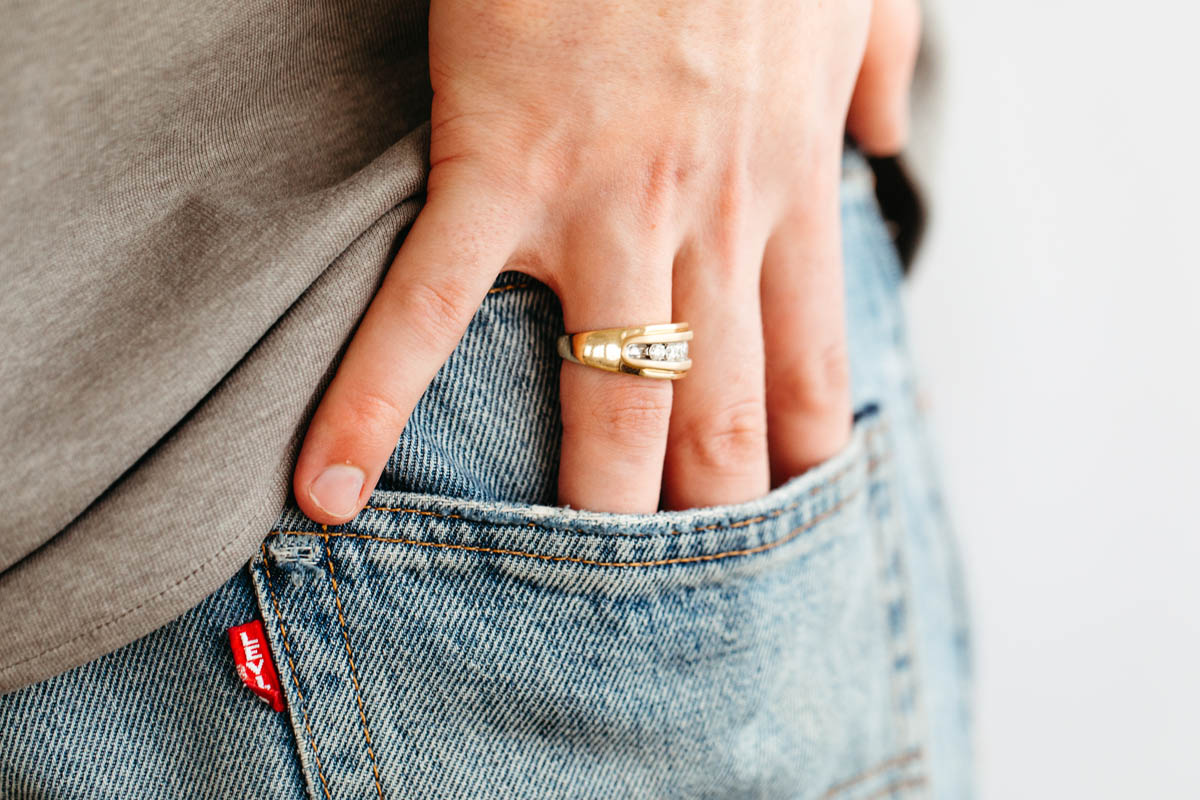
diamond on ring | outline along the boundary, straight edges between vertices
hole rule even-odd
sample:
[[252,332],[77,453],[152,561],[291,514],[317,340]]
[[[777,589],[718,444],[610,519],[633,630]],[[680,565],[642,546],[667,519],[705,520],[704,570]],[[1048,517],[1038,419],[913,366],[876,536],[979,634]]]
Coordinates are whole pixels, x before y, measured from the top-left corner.
[[677,362],[686,361],[689,356],[689,344],[685,341],[680,342],[646,344],[642,343],[630,343],[625,346],[624,354],[627,359],[647,359],[656,361]]

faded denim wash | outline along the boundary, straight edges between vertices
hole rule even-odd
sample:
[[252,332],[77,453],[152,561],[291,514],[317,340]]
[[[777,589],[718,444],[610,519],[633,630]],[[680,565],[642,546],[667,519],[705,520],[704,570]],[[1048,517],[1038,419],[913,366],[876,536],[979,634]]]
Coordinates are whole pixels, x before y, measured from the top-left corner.
[[[849,337],[856,415],[853,441],[836,457],[757,500],[739,505],[646,515],[599,514],[553,507],[560,428],[554,343],[562,325],[558,302],[546,288],[519,274],[502,275],[455,352],[419,404],[367,508],[350,524],[323,530],[289,507],[246,570],[181,618],[127,647],[0,700],[0,798],[837,798],[841,799],[970,797],[969,654],[958,562],[944,516],[905,342],[896,256],[876,208],[867,164],[851,152],[845,159],[843,206]],[[288,707],[278,714],[256,699],[236,677],[225,629],[259,616],[265,624]]]

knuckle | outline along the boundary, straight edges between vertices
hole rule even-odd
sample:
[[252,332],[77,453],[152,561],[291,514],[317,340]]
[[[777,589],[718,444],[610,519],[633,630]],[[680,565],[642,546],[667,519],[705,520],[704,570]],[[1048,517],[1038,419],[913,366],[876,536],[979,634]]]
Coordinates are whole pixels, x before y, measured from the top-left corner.
[[899,153],[906,143],[908,127],[907,118],[900,111],[883,111],[868,125],[864,125],[858,135],[860,145],[872,155],[886,156]]
[[881,135],[881,140],[876,148],[881,155],[893,155],[899,153],[907,143],[907,123],[903,117],[896,117],[889,122]]
[[[755,193],[755,182],[749,166],[741,159],[732,159],[720,169],[720,187],[717,203],[717,211],[722,218],[733,218],[742,223],[751,206]],[[747,150],[753,148],[754,142],[738,142],[738,149]]]
[[768,392],[785,407],[795,409],[796,413],[815,416],[839,414],[848,409],[850,404],[850,370],[847,350],[844,342],[838,342],[807,351],[774,375],[768,383]]
[[748,178],[744,171],[731,167],[723,175],[715,204],[715,216],[709,222],[709,235],[708,250],[712,260],[712,267],[718,276],[726,281],[733,280],[745,271],[754,254],[747,250],[752,238],[750,234],[754,212]]
[[705,470],[735,471],[739,465],[754,464],[764,459],[767,451],[767,427],[764,402],[760,399],[748,400],[722,408],[714,414],[708,414],[685,425],[678,440],[688,460]]
[[367,440],[397,438],[407,421],[408,413],[398,400],[386,394],[367,387],[351,387],[342,391],[337,398],[335,423],[343,430],[352,432],[356,438]]
[[587,435],[601,436],[626,449],[659,447],[668,429],[671,410],[671,393],[669,385],[629,385],[595,395],[591,408],[580,419],[581,432]]
[[[625,187],[636,211],[636,220],[646,234],[663,229],[675,222],[685,206],[681,201],[701,178],[704,172],[704,163],[688,142],[677,140],[660,141],[649,153],[636,158],[634,168],[626,171],[624,178],[617,178]],[[605,168],[611,174],[613,164],[628,163],[629,157],[620,156],[607,160]]]
[[475,309],[475,298],[465,282],[451,277],[443,277],[436,282],[408,284],[399,289],[396,299],[405,317],[412,320],[417,330],[429,334],[431,339],[438,331],[449,330],[458,331],[469,319]]

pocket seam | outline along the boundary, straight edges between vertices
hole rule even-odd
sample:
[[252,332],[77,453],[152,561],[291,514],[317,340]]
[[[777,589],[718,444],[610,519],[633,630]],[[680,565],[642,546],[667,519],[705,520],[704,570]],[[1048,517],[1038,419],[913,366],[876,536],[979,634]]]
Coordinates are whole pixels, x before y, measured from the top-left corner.
[[[728,558],[754,555],[775,549],[791,541],[835,515],[861,494],[865,487],[859,486],[847,494],[834,505],[777,539],[752,547],[727,550],[719,552],[644,561],[604,561],[572,556],[544,554],[505,548],[499,548],[444,542],[433,542],[419,539],[386,537],[348,531],[328,531],[318,534],[310,531],[288,530],[271,531],[276,535],[322,536],[359,539],[386,543],[506,556],[515,556],[553,562],[612,568],[638,568],[709,562]],[[868,477],[886,462],[888,458],[879,458],[867,463]]]
[[[631,537],[673,536],[719,530],[730,530],[771,520],[797,509],[809,498],[841,480],[856,465],[850,464],[840,470],[834,475],[811,488],[805,494],[803,499],[794,501],[788,505],[764,514],[727,523],[716,523],[691,529],[674,529],[663,532],[630,533],[620,532],[601,534]],[[596,535],[597,531],[575,528],[569,528],[531,521],[527,522],[498,522],[474,518],[459,514],[438,512],[415,508],[374,506],[368,505],[363,509],[398,514],[409,514],[501,526],[538,528],[543,530],[576,533],[584,535]]]
[[375,788],[380,800],[384,798],[379,770],[367,721],[364,704],[358,678],[358,674],[348,633],[333,561],[328,535],[324,536],[325,552],[329,578],[332,586],[339,625],[345,646],[360,721],[373,774]]
[[[401,506],[364,505],[364,510],[400,515],[424,516],[508,528],[530,528],[552,532],[563,532],[591,536],[634,538],[671,537],[704,532],[731,530],[769,521],[796,510],[817,495],[842,481],[848,474],[861,467],[861,460],[853,459],[835,473],[810,488],[797,499],[783,507],[730,522],[720,522],[697,527],[643,532],[610,531],[570,527],[532,520],[520,521],[492,520],[472,515]],[[888,432],[887,422],[879,422],[865,432],[862,446],[867,458],[866,470],[868,478],[887,460],[888,456],[871,456],[876,450],[874,442]],[[271,533],[305,535],[320,535],[323,531],[277,530]],[[356,519],[345,524],[354,525],[360,522]],[[332,535],[342,535],[334,531],[328,531]],[[371,538],[365,534],[361,538]]]

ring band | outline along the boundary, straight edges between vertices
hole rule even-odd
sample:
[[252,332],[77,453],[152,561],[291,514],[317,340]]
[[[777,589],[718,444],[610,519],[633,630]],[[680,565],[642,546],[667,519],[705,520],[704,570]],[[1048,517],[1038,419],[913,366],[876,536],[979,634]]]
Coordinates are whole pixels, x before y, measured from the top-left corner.
[[558,338],[557,349],[562,358],[575,363],[607,371],[631,374],[651,378],[675,380],[684,377],[692,365],[688,342],[694,337],[688,323],[680,322],[598,330],[563,335]]

